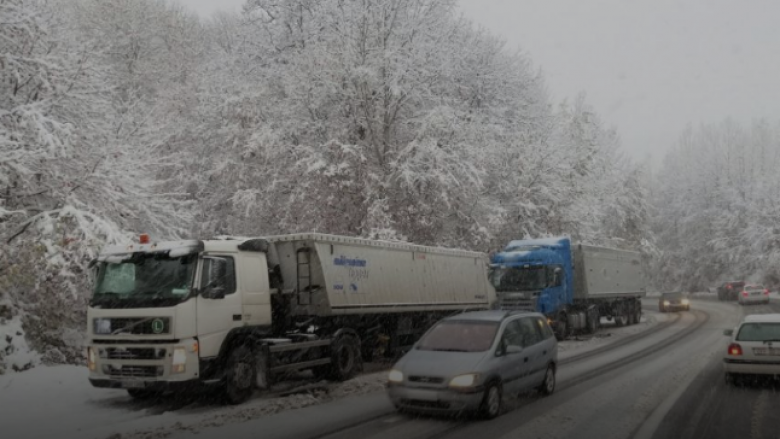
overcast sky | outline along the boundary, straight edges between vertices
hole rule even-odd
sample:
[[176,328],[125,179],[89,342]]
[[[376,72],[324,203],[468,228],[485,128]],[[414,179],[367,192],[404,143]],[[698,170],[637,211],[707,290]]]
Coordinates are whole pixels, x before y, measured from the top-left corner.
[[[780,105],[780,1],[768,0],[460,0],[464,15],[506,39],[509,47],[523,49],[544,73],[552,96],[558,101],[584,91],[604,121],[618,129],[625,151],[638,160],[650,155],[657,164],[669,146],[673,144],[686,125],[720,121],[728,116],[747,123],[756,117],[779,121]],[[205,17],[218,9],[238,11],[245,0],[180,0]]]

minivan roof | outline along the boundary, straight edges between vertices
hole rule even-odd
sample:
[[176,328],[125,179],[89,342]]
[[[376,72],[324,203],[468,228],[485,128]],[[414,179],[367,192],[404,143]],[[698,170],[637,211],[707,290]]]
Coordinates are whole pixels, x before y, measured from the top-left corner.
[[510,316],[521,315],[537,315],[538,313],[526,311],[489,310],[484,311],[476,311],[466,312],[448,317],[444,320],[471,320],[494,321],[499,322]]

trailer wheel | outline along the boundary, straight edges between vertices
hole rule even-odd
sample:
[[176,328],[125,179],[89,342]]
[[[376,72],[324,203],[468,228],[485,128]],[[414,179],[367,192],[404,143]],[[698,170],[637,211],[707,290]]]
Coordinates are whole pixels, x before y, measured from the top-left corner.
[[331,362],[329,370],[328,377],[334,380],[340,381],[344,381],[352,377],[359,371],[362,366],[362,359],[360,345],[359,341],[355,337],[348,335],[342,335],[331,344]]
[[615,316],[615,324],[617,327],[621,327],[625,326],[629,324],[629,311],[627,306],[623,304],[618,306],[617,312]]
[[226,369],[225,395],[227,402],[234,405],[242,403],[248,399],[252,394],[256,377],[255,360],[250,350],[244,346],[238,346],[231,351],[227,360]]
[[634,323],[638,325],[641,321],[641,316],[642,314],[641,307],[638,303],[635,307]]

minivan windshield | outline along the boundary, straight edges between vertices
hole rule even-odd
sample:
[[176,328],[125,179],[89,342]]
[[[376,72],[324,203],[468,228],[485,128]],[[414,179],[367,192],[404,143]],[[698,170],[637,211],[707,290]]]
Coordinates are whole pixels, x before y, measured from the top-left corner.
[[754,323],[745,323],[740,328],[736,340],[739,341],[756,341],[760,342],[769,341],[780,341],[780,323],[766,323],[756,322]]
[[485,352],[492,346],[499,326],[499,322],[483,321],[455,320],[447,320],[439,323],[418,342],[417,350],[461,352]]

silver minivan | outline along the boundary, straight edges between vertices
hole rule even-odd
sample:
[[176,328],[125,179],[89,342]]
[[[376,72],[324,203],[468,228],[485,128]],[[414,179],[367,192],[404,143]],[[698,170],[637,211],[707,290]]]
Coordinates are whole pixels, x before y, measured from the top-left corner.
[[442,320],[435,324],[389,372],[387,387],[388,396],[398,410],[451,413],[476,411],[486,418],[492,418],[501,413],[503,395],[513,395],[536,388],[544,395],[554,392],[557,360],[557,342],[546,318],[540,313],[495,310],[462,313]]

